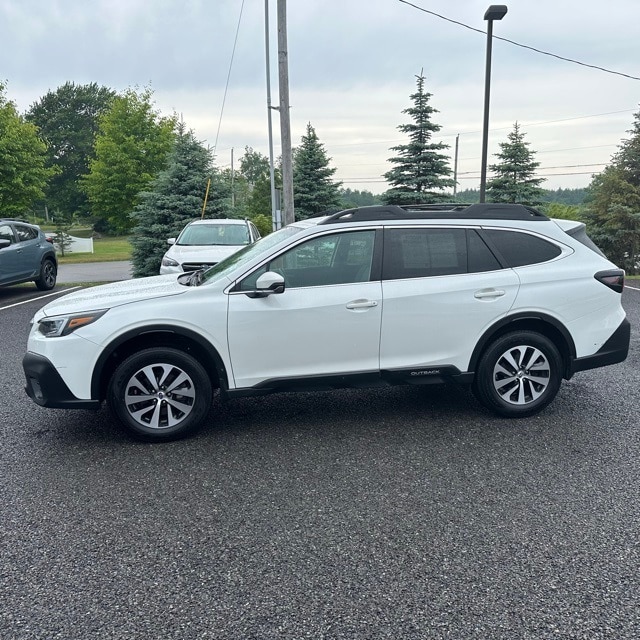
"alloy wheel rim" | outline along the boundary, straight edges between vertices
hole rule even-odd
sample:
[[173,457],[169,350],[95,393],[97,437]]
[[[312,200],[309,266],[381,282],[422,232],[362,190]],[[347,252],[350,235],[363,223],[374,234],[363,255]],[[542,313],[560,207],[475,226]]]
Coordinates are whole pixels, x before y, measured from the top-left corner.
[[529,404],[539,399],[547,390],[551,377],[551,367],[547,357],[542,351],[530,345],[519,345],[510,348],[499,357],[494,367],[492,380],[495,391],[502,400],[510,404],[520,406]]
[[161,430],[174,427],[185,421],[193,409],[196,397],[195,386],[190,376],[184,371],[175,365],[164,363],[157,363],[142,367],[130,377],[125,388],[124,401],[127,412],[132,419],[142,426],[156,430]]
[[55,270],[53,266],[50,262],[46,262],[44,270],[44,279],[47,286],[53,286],[55,283]]

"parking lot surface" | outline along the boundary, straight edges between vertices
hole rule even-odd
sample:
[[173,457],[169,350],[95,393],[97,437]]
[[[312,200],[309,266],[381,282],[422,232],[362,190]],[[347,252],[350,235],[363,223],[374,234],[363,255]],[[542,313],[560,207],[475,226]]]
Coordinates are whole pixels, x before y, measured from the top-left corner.
[[25,349],[29,318],[45,300],[32,300],[38,292],[0,290],[0,335],[4,341],[0,361],[0,638],[7,639],[321,639],[537,639],[541,638],[628,639],[640,637],[640,344],[640,290],[624,291],[624,303],[633,328],[630,357],[623,364],[579,374],[563,385],[555,402],[540,415],[517,421],[498,419],[481,408],[470,393],[459,387],[405,387],[263,397],[214,404],[205,429],[194,438],[158,446],[131,441],[105,408],[96,413],[40,409],[25,396],[20,362]]

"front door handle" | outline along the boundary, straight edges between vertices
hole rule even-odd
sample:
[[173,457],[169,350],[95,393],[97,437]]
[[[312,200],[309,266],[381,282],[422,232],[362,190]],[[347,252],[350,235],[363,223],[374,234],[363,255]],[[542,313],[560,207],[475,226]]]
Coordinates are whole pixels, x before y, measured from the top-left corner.
[[374,300],[358,299],[346,304],[346,308],[352,310],[363,309],[375,307],[378,305],[378,302]]

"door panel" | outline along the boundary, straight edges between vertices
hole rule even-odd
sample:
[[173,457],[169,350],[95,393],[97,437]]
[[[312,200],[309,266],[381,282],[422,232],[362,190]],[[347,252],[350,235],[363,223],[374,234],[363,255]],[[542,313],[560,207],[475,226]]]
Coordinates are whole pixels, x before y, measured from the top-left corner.
[[[370,282],[377,231],[370,229],[321,233],[272,258],[239,283],[229,295],[228,336],[236,388],[252,387],[266,380],[354,373],[379,372],[379,348],[382,302],[381,281]],[[262,297],[252,297],[241,292],[250,292],[256,287],[257,277],[267,271],[278,272],[285,280],[285,291]]]
[[228,334],[234,380],[236,388],[251,387],[270,379],[378,371],[380,330],[382,302],[380,281],[288,289],[283,293],[270,295],[264,298],[251,298],[243,294],[230,294],[229,299]]
[[382,320],[380,366],[381,370],[388,370],[445,364],[454,365],[461,371],[466,371],[473,349],[484,330],[507,313],[515,301],[519,285],[518,277],[511,269],[497,272],[466,274],[383,282],[384,315]]

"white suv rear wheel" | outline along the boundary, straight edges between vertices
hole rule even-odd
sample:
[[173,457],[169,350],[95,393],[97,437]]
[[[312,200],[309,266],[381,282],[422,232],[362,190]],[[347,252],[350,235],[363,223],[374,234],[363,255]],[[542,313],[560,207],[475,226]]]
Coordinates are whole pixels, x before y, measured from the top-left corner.
[[489,346],[481,358],[478,367],[474,389],[479,400],[487,407],[502,415],[510,417],[525,417],[538,412],[548,405],[556,395],[562,379],[562,359],[555,344],[544,335],[529,331],[519,331],[504,335]]

